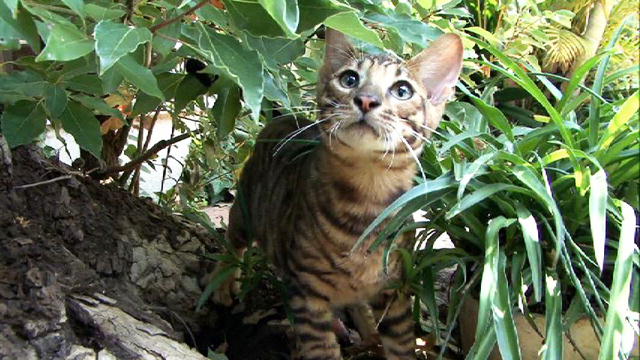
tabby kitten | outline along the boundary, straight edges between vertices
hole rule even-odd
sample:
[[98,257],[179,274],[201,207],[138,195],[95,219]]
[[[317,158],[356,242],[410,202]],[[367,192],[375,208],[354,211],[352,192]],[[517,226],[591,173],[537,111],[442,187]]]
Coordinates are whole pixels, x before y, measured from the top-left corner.
[[[363,245],[352,251],[353,246],[364,230],[388,205],[411,187],[416,171],[416,161],[424,141],[440,121],[446,100],[451,96],[461,70],[463,46],[459,37],[451,34],[444,35],[411,60],[404,62],[390,55],[369,55],[358,52],[343,34],[327,28],[325,62],[319,74],[318,89],[319,121],[311,122],[293,118],[272,122],[261,132],[254,153],[243,170],[239,185],[239,195],[231,210],[227,237],[240,254],[252,240],[256,240],[293,289],[289,304],[295,318],[294,329],[297,339],[297,358],[308,360],[327,360],[341,359],[340,349],[332,330],[333,309],[367,302],[371,304],[387,359],[414,359],[415,341],[409,295],[383,290],[389,282],[401,276],[398,258],[390,259],[390,272],[383,273],[383,249],[368,254],[367,249],[377,234],[370,235]],[[234,281],[230,281],[214,295],[217,301],[229,304]],[[309,149],[308,140],[321,140],[321,144]]]

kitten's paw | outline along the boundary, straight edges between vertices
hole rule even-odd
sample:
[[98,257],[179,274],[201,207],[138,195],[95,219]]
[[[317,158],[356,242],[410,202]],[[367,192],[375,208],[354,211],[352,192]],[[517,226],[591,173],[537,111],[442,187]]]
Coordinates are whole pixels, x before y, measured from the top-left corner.
[[230,275],[226,272],[231,271],[223,265],[219,265],[211,276],[211,280],[213,281],[220,276],[228,276],[217,289],[213,292],[213,301],[217,304],[227,306],[231,306],[236,296],[240,291],[240,285],[239,281],[240,273],[240,269],[233,269]]

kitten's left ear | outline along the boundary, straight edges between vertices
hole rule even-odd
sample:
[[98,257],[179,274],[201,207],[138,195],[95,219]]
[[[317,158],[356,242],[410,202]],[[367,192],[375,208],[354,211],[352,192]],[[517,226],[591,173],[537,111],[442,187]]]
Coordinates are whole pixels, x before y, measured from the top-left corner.
[[454,34],[445,34],[436,40],[427,48],[410,60],[408,63],[409,68],[416,73],[417,77],[422,80],[423,85],[427,91],[431,103],[435,105],[442,103],[451,95],[456,84],[462,68],[463,54],[463,45],[459,36]]

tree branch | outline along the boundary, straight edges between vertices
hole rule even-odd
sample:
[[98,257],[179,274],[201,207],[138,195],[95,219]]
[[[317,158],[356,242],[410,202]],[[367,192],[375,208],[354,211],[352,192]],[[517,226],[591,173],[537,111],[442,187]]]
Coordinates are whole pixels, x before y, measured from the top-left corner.
[[202,0],[192,8],[188,10],[184,13],[161,23],[153,26],[150,29],[151,32],[154,33],[163,28],[182,19],[184,17],[190,15],[210,2],[208,1],[210,0]]
[[160,151],[178,142],[188,138],[192,135],[198,134],[202,131],[198,130],[195,130],[188,133],[183,134],[168,140],[162,140],[155,144],[147,151],[135,159],[124,165],[108,168],[100,173],[104,175],[108,175],[124,171],[128,171],[133,169],[137,166],[141,164],[149,159]]

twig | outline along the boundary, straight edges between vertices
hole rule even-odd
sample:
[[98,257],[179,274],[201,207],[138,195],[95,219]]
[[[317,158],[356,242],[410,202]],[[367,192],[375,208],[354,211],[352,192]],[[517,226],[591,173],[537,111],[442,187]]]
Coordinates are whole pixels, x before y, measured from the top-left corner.
[[150,31],[154,33],[163,28],[182,19],[184,17],[190,15],[199,9],[203,7],[209,3],[209,0],[203,0],[197,4],[192,8],[188,10],[184,13],[175,17],[165,21],[159,24],[155,25],[150,28]]
[[[167,148],[167,156],[164,163],[163,168],[162,178],[161,182],[160,193],[163,193],[164,186],[166,175],[166,174],[168,167],[168,161],[170,156],[170,152],[171,148]],[[171,137],[173,137],[173,136],[175,129],[175,123],[172,118],[172,121]]]
[[155,144],[147,151],[140,156],[135,159],[124,165],[111,167],[101,172],[106,175],[134,169],[137,165],[142,163],[149,159],[160,151],[178,142],[188,138],[193,134],[194,135],[200,133],[200,130],[195,130],[188,133],[183,134],[168,140],[162,140]]
[[72,176],[70,175],[64,175],[58,177],[47,180],[29,184],[14,186],[14,189],[24,189],[34,187],[51,183],[72,178]]

